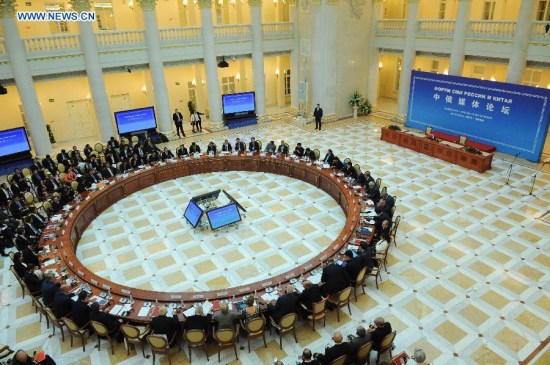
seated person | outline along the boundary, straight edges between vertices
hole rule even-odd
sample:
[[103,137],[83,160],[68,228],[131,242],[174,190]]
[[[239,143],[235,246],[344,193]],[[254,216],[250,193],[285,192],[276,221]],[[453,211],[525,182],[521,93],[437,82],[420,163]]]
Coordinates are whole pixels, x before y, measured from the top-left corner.
[[304,153],[304,157],[306,157],[309,161],[314,162],[316,159],[315,153],[314,150],[313,150],[308,147],[305,151]]
[[247,306],[246,308],[242,310],[241,315],[241,319],[243,323],[244,324],[245,324],[249,321],[260,316],[261,314],[260,308],[258,306],[254,305],[254,297],[251,295],[246,298],[245,302]]
[[343,168],[343,164],[339,157],[335,156],[332,161],[330,165],[333,168],[337,170],[341,170]]
[[148,156],[147,161],[149,163],[154,163],[159,162],[161,158],[159,152],[158,154],[158,150],[155,149],[150,153],[146,156]]
[[375,254],[385,254],[385,253],[388,248],[390,243],[390,239],[389,236],[383,236],[376,242],[375,247]]
[[211,141],[210,141],[207,147],[207,154],[210,155],[216,155],[217,149],[215,144]]
[[71,318],[80,329],[85,326],[89,323],[90,319],[91,308],[86,301],[87,295],[88,293],[82,289],[78,295],[78,299],[74,303],[72,307]]
[[392,328],[390,323],[385,321],[383,317],[378,317],[374,320],[374,324],[371,325],[367,331],[368,332],[366,336],[368,341],[373,341],[373,348],[375,351],[379,351],[381,342],[388,334],[392,333]]
[[229,310],[229,306],[227,302],[222,302],[220,306],[220,310],[215,313],[212,318],[216,325],[218,329],[235,329],[235,324],[240,316],[236,311]]
[[363,172],[359,172],[359,174],[357,174],[357,176],[351,184],[353,186],[357,185],[360,186],[364,186],[366,182],[365,175]]
[[69,285],[60,285],[59,291],[55,295],[53,301],[53,311],[57,318],[60,319],[67,316],[71,314],[72,311],[73,301],[68,294],[71,288]]
[[168,147],[164,147],[161,154],[161,160],[164,161],[168,159],[173,159],[174,157],[173,153],[171,151]]
[[383,237],[389,240],[390,233],[391,229],[391,218],[386,212],[382,211],[378,207],[374,209],[379,216],[374,217],[375,225],[375,229],[374,240],[378,240]]
[[372,182],[369,182],[368,187],[365,192],[365,195],[369,198],[370,198],[376,205],[380,199],[380,192],[374,181],[370,181]]
[[116,171],[119,169],[114,169],[115,172],[122,172],[120,173],[130,172],[133,168],[130,162],[125,158],[123,158],[120,163],[119,170],[120,171]]
[[255,140],[255,137],[252,137],[250,142],[249,145],[249,149],[248,147],[249,152],[256,153],[254,152],[259,152],[260,148],[260,147],[259,143]]
[[277,153],[280,154],[287,154],[289,153],[289,149],[284,140],[281,140],[281,142],[279,146],[277,148]]
[[344,166],[341,171],[346,177],[351,177],[352,179],[356,179],[357,177],[357,173],[350,160]]
[[301,158],[303,157],[305,152],[304,148],[303,148],[301,143],[297,143],[297,144],[294,150],[293,154],[298,157]]
[[363,266],[367,267],[367,272],[370,272],[375,265],[375,263],[373,259],[373,248],[369,247],[367,242],[363,241],[360,245],[358,249],[358,256],[361,258]]
[[193,141],[189,148],[189,154],[200,153],[201,151],[199,145],[194,142]]
[[226,139],[223,144],[222,147],[222,151],[225,152],[232,152],[232,147],[230,143],[229,143],[227,139]]
[[363,265],[363,259],[358,255],[354,257],[352,251],[350,250],[346,250],[344,257],[346,264],[345,268],[348,274],[350,279],[354,282],[359,273],[363,268],[365,265]]
[[23,350],[18,350],[11,361],[11,365],[56,365],[56,363],[49,355],[45,354],[42,360],[41,357],[42,352],[36,355],[36,359],[30,356]]
[[374,178],[372,177],[370,171],[367,171],[364,173],[365,177],[365,186],[369,187],[370,182],[375,182]]
[[343,337],[341,333],[337,331],[333,335],[332,339],[334,342],[334,346],[325,348],[325,354],[315,353],[314,356],[322,365],[328,365],[334,360],[344,355],[349,354],[350,344],[347,342],[343,342]]
[[101,174],[103,178],[104,179],[108,179],[117,175],[117,169],[112,167],[106,162],[105,162],[102,169],[101,170]]
[[271,301],[268,305],[269,314],[273,319],[275,323],[279,323],[280,319],[286,315],[292,313],[296,313],[298,308],[297,306],[298,302],[298,295],[295,291],[295,287],[292,285],[287,285],[283,294],[276,300]]
[[266,146],[264,150],[267,153],[275,153],[277,147],[276,146],[274,142],[275,141],[270,141]]
[[[154,334],[159,335],[165,335],[169,343],[180,330],[180,324],[176,314],[172,317],[167,317],[168,308],[164,305],[159,308],[159,315],[151,320],[151,327]],[[176,340],[172,343],[175,344]]]
[[102,324],[106,327],[110,334],[110,336],[114,336],[120,343],[123,338],[122,332],[119,332],[120,327],[120,323],[115,317],[110,314],[106,312],[106,309],[100,311],[100,306],[98,302],[93,302],[90,307],[91,307],[90,317],[90,321],[94,321],[98,322]]
[[331,165],[335,157],[331,149],[328,149],[326,153],[324,159],[323,157],[322,163],[325,164]]
[[323,292],[328,295],[334,295],[349,286],[350,286],[350,279],[348,273],[344,267],[339,265],[334,262],[334,259],[330,258],[328,264],[323,269],[321,280],[324,284],[322,287]]
[[388,191],[383,191],[381,194],[381,200],[384,199],[385,203],[385,209],[390,213],[392,208],[395,206],[395,201],[393,197],[386,192]]
[[[298,297],[298,303],[302,306],[301,311],[302,317],[305,318],[309,315],[315,302],[320,302],[323,298],[320,287],[316,284],[313,284],[310,280],[305,280],[303,283],[304,290],[302,292]],[[304,306],[307,310],[303,309]]]
[[[380,209],[380,210],[385,212],[390,218],[391,220],[392,216],[392,213],[391,208],[387,203],[385,199],[381,197],[377,205]],[[387,197],[387,194],[386,195]]]
[[182,144],[177,148],[176,153],[177,157],[182,158],[189,155],[187,148],[183,145],[185,144]]
[[184,327],[185,331],[197,329],[195,330],[203,330],[207,335],[209,332],[209,328],[211,320],[211,314],[209,313],[205,315],[202,305],[197,305],[195,308],[195,314],[191,316],[187,317],[184,323]]
[[52,207],[52,211],[55,213],[62,209],[63,205],[60,200],[60,197],[56,195],[54,195],[51,202]]
[[308,348],[304,348],[302,355],[302,362],[297,365],[320,365],[320,362],[316,359],[313,358],[313,356],[312,352]]
[[33,267],[29,267],[26,263],[23,262],[23,257],[21,253],[22,252],[16,252],[13,257],[13,259],[14,265],[13,265],[16,272],[20,278],[23,278],[26,272],[28,272]]
[[239,137],[238,139],[237,137],[236,140],[234,148],[235,152],[244,152],[246,150],[246,146],[244,142],[240,141]]
[[77,179],[77,175],[73,168],[71,166],[66,173],[65,178],[65,182],[69,184],[73,181],[76,181]]
[[41,296],[41,287],[44,280],[43,277],[41,278],[37,276],[35,272],[38,272],[38,270],[34,270],[30,269],[24,275],[23,279],[27,287],[31,294],[34,293],[39,293]]
[[349,351],[348,356],[347,363],[351,364],[356,362],[357,353],[360,347],[369,342],[366,329],[362,326],[358,326],[356,330],[356,335],[348,335],[349,343]]
[[18,194],[16,195],[14,194],[12,203],[11,203],[9,207],[12,214],[14,218],[21,218],[29,213],[30,211],[29,207],[21,200],[21,196]]

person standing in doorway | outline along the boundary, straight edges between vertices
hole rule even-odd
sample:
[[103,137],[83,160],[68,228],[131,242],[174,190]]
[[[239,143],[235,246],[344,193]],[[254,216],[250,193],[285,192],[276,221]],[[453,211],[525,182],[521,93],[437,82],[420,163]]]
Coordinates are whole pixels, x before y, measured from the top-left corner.
[[319,104],[317,104],[313,114],[315,118],[315,121],[316,125],[315,129],[321,130],[322,119],[323,115],[323,111]]
[[[179,109],[175,109],[175,111],[173,115],[173,120],[175,124],[177,133],[180,139],[182,134],[184,138],[185,136],[185,134],[183,128],[183,115],[177,110]],[[181,131],[181,136],[180,134]]]
[[198,133],[202,132],[201,115],[203,115],[205,114],[198,112],[196,109],[191,116],[191,123],[193,127],[193,133]]

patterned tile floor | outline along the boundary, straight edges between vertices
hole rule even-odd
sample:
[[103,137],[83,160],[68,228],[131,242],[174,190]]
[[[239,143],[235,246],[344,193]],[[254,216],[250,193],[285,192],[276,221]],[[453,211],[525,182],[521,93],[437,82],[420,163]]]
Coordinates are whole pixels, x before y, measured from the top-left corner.
[[[504,185],[509,162],[495,157],[492,170],[480,174],[380,141],[380,126],[364,120],[333,123],[320,132],[283,123],[256,126],[198,137],[204,146],[212,138],[219,146],[225,137],[233,141],[237,136],[247,140],[253,136],[263,141],[284,139],[292,145],[299,141],[308,146],[324,149],[331,147],[339,156],[348,157],[381,178],[391,193],[398,196],[397,213],[403,218],[397,237],[397,246],[391,247],[387,274],[383,273],[380,291],[369,281],[366,295],[361,295],[357,303],[352,303],[352,317],[345,312],[338,324],[335,313],[329,313],[326,327],[315,332],[305,323],[297,329],[298,345],[289,337],[283,338],[283,350],[278,349],[278,337],[267,335],[268,348],[264,348],[260,340],[253,340],[251,354],[244,350],[239,351],[239,361],[235,361],[228,349],[222,353],[222,364],[271,364],[274,357],[282,358],[286,364],[293,364],[304,347],[321,352],[335,329],[351,334],[358,324],[371,321],[376,316],[384,316],[398,332],[396,340],[396,351],[406,350],[410,353],[417,346],[427,351],[430,362],[436,364],[516,364],[535,350],[550,334],[549,250],[550,242],[550,175],[543,173],[538,176],[535,186],[536,197],[527,196],[534,170],[526,166],[516,165],[512,174],[513,188]],[[28,297],[21,298],[21,292],[8,268],[9,260],[0,260],[0,343],[7,343],[14,348],[44,348],[61,364],[140,364],[152,362],[132,352],[128,358],[123,345],[116,345],[114,357],[104,348],[100,351],[89,345],[84,353],[77,345],[71,349],[68,341],[61,343],[59,334],[52,337],[33,310]],[[175,350],[172,354],[173,364],[188,364],[188,354]],[[531,363],[548,364],[547,349]],[[204,354],[194,352],[194,363],[207,363]],[[209,348],[209,353],[215,356],[215,348]],[[159,363],[166,364],[168,359],[162,358]]]
[[[87,229],[80,242],[77,255],[81,262],[100,276],[117,283],[147,290],[170,291],[194,291],[215,290],[247,284],[289,271],[314,257],[336,239],[345,224],[345,215],[337,203],[326,193],[305,182],[280,175],[236,171],[195,175],[162,183],[135,193],[113,205],[95,219]],[[247,210],[242,221],[235,226],[214,231],[207,229],[194,229],[181,217],[190,198],[217,189],[225,189]],[[230,203],[224,194],[220,194],[219,205]]]

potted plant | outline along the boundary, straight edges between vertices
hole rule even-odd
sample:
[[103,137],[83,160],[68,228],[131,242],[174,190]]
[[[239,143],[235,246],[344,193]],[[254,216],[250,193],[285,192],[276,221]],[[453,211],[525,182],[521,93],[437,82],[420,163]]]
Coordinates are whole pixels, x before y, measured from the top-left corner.
[[401,128],[399,126],[395,125],[390,125],[389,124],[388,129],[396,131],[401,131]]
[[349,100],[350,107],[351,105],[353,109],[353,118],[357,118],[357,114],[358,108],[361,104],[363,102],[363,98],[359,92],[358,90],[355,90],[351,96]]
[[56,143],[56,141],[52,130],[50,124],[46,124],[46,127],[48,134],[51,145],[52,144]]
[[364,98],[358,108],[360,113],[364,115],[367,115],[371,113],[372,111],[372,106],[367,98]]
[[470,146],[466,146],[464,149],[465,152],[467,152],[478,155],[480,155],[483,153],[478,149]]

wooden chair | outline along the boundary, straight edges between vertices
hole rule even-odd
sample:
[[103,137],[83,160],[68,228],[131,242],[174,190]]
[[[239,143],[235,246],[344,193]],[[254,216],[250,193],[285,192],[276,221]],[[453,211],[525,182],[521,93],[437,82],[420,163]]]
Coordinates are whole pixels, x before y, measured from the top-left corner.
[[91,326],[97,337],[98,343],[98,350],[100,350],[100,344],[101,338],[105,338],[110,342],[111,348],[111,352],[114,356],[114,340],[113,335],[116,331],[116,329],[115,329],[110,332],[109,331],[107,327],[103,324],[99,322],[95,321],[90,321]]
[[264,317],[260,316],[249,321],[245,324],[241,322],[241,326],[247,334],[248,350],[250,354],[250,340],[257,337],[263,337],[264,347],[267,348],[265,337],[264,328],[265,330],[266,321]]
[[8,183],[11,183],[12,180],[14,175],[13,174],[9,174],[8,173],[7,178]]
[[129,139],[125,137],[124,137],[120,139],[122,140],[120,141],[123,141],[125,145],[129,145],[130,143]]
[[323,326],[327,325],[326,324],[326,302],[328,298],[328,297],[322,299],[321,301],[312,303],[312,309],[310,310],[306,308],[306,307],[302,305],[303,308],[307,311],[311,313],[311,314],[307,316],[307,319],[312,321],[312,330],[315,330],[315,324],[316,320],[323,319]]
[[384,251],[383,253],[379,253],[375,255],[375,259],[379,261],[380,262],[379,269],[383,265],[386,272],[387,274],[387,257],[390,245],[391,245],[391,242],[389,242],[387,247]]
[[55,329],[56,327],[60,329],[62,336],[62,342],[64,342],[64,333],[63,326],[64,328],[64,323],[60,322],[53,312],[51,308],[45,307],[44,307],[47,317],[48,317],[53,329],[52,334],[55,335]]
[[136,136],[132,136],[131,139],[132,143],[134,144],[139,142],[139,138]]
[[378,365],[380,358],[381,354],[385,352],[385,351],[389,351],[390,357],[391,359],[392,357],[392,349],[394,340],[396,336],[396,331],[393,331],[393,332],[384,337],[377,352],[377,357],[376,362]]
[[314,153],[316,161],[318,161],[320,157],[320,151],[321,150],[317,149],[312,150],[314,151]]
[[28,192],[24,193],[24,199],[28,207],[38,209],[42,208],[43,204],[43,202],[41,202],[35,199],[35,197],[31,192]]
[[13,273],[16,278],[16,279],[21,287],[22,291],[22,296],[24,299],[25,295],[26,287],[22,279],[23,278],[20,278],[18,274],[15,270],[14,265],[11,265],[10,267],[10,271]]
[[96,143],[94,147],[94,150],[99,154],[101,154],[103,152],[104,148],[103,144],[101,143]]
[[351,159],[349,158],[345,158],[343,162],[344,166],[348,163],[346,162],[351,162]]
[[64,164],[60,163],[58,163],[57,168],[58,168],[58,172],[60,173],[64,173],[66,170],[66,168]]
[[153,364],[155,364],[155,358],[156,354],[167,354],[169,365],[171,362],[169,351],[170,350],[168,341],[165,337],[158,335],[153,334],[146,337],[148,342],[151,347],[153,356]]
[[79,183],[76,181],[72,181],[71,183],[71,187],[75,193],[79,193],[78,192]]
[[350,286],[337,293],[337,294],[328,298],[328,301],[333,304],[336,305],[337,313],[337,320],[339,323],[340,319],[340,308],[347,306],[351,317],[350,299],[353,288]]
[[354,289],[354,295],[356,303],[357,301],[357,286],[361,286],[364,295],[365,293],[366,295],[364,286],[365,288],[364,282],[366,278],[367,267],[363,267],[360,271],[355,279],[351,283],[351,284]]
[[64,317],[61,320],[65,325],[69,331],[71,343],[71,348],[73,345],[73,335],[76,336],[80,337],[81,339],[83,350],[85,353],[86,337],[87,329],[87,325],[86,325],[81,328],[78,327],[71,319]]
[[237,349],[235,341],[236,334],[233,329],[220,329],[215,332],[213,336],[217,343],[218,355],[218,362],[220,362],[220,351],[225,348],[233,347],[235,354],[237,360],[238,360]]
[[141,329],[135,326],[127,324],[121,324],[120,329],[124,337],[127,344],[127,356],[129,356],[131,345],[135,348],[135,344],[141,344],[143,357],[145,357],[144,344],[144,340],[146,336],[150,333],[151,329],[149,326],[145,327]]
[[396,247],[396,234],[398,227],[400,223],[401,217],[399,214],[395,219],[393,223],[392,229],[390,231],[390,237],[394,239],[393,240]]
[[[375,277],[375,281],[377,290],[379,289],[378,281],[380,280],[381,282],[381,270],[380,270],[382,263],[378,262],[378,267],[374,266],[369,274],[368,272],[368,276],[373,277]],[[376,261],[378,260],[374,259],[372,260]]]
[[30,177],[32,173],[31,172],[29,168],[23,168],[22,170],[22,174],[26,177]]
[[356,358],[356,364],[365,364],[370,365],[370,356],[373,345],[373,341],[369,341],[361,346],[357,351]]
[[381,178],[377,178],[375,182],[376,187],[377,187],[379,190],[382,182]]
[[202,347],[207,358],[207,361],[209,361],[208,353],[206,347],[206,341],[207,337],[205,332],[202,330],[198,330],[189,330],[184,333],[184,340],[188,343],[189,358],[189,362],[192,363],[192,356],[191,349],[194,348]]
[[[66,173],[62,172],[60,172],[58,176],[59,182],[62,184],[66,184]],[[55,196],[55,193],[54,194]]]
[[49,319],[47,314],[45,310],[45,306],[43,304],[37,297],[31,296],[31,298],[34,304],[36,313],[39,313],[40,317],[40,322],[42,321],[42,317],[43,315],[46,319],[47,325],[47,329],[49,329]]
[[10,349],[10,347],[8,345],[0,344],[0,359],[1,359],[5,358],[11,355],[14,351]]
[[282,349],[282,336],[286,333],[292,331],[296,343],[298,343],[295,330],[295,324],[298,317],[296,313],[289,313],[281,318],[277,324],[270,316],[271,325],[270,332],[271,334],[271,328],[275,328],[279,331],[280,343],[280,349]]
[[330,365],[345,365],[347,360],[348,355],[346,354],[345,354],[330,362]]
[[51,202],[48,200],[43,203],[44,212],[45,211],[48,217],[49,218],[53,213],[53,208]]

